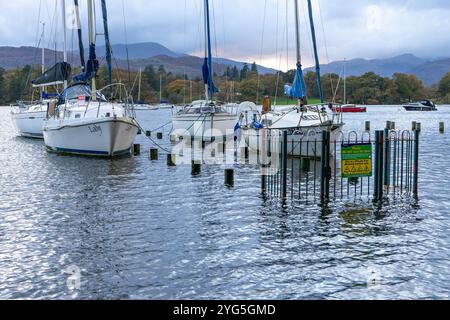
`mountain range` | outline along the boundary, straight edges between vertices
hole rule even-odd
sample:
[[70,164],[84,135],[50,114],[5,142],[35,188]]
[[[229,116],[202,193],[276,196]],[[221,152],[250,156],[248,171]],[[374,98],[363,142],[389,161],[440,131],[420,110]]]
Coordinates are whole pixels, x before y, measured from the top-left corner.
[[[185,74],[190,78],[201,76],[201,67],[203,63],[203,58],[175,52],[158,43],[147,42],[126,45],[122,44],[113,45],[114,66],[126,69],[129,61],[131,70],[137,70],[151,64],[156,67],[163,64],[167,71],[176,74]],[[420,78],[427,85],[437,84],[443,76],[450,71],[450,58],[428,59],[417,57],[411,54],[405,54],[385,59],[355,59],[346,61],[346,72],[347,76],[353,75],[358,76],[371,71],[386,77],[390,77],[396,72],[413,74]],[[28,64],[40,64],[41,58],[41,50],[33,47],[0,47],[0,67],[7,69],[22,67]],[[244,62],[221,58],[215,58],[214,63],[214,71],[221,75],[227,68],[235,66],[240,69],[244,66]],[[328,64],[321,65],[321,74],[330,73],[342,74],[344,61],[336,61]],[[49,66],[62,59],[62,53],[46,48],[46,65]],[[79,65],[79,59],[77,51],[68,54],[69,61],[74,65]],[[97,51],[100,62],[104,64],[105,46],[98,46]],[[276,70],[262,66],[258,66],[259,72],[263,74],[275,74]],[[305,71],[315,71],[314,67],[305,69]],[[248,60],[247,65],[253,62]]]
[[[394,73],[404,73],[416,75],[420,79],[428,86],[438,83],[444,77],[446,73],[450,72],[450,58],[440,58],[436,60],[420,58],[411,54],[405,54],[394,57],[383,59],[356,59],[345,61],[337,61],[327,64],[321,65],[321,74],[331,73],[342,74],[345,65],[345,71],[347,76],[360,76],[368,72],[373,72],[384,77],[392,77]],[[305,71],[315,71],[314,67],[305,69]]]

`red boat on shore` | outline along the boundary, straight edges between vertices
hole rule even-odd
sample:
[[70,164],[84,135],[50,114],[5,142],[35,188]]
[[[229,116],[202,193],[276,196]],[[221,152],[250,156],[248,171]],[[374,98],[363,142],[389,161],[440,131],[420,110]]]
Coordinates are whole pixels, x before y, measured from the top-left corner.
[[334,112],[343,113],[362,113],[367,112],[367,108],[365,107],[359,106],[352,104],[347,104],[345,105],[332,107]]

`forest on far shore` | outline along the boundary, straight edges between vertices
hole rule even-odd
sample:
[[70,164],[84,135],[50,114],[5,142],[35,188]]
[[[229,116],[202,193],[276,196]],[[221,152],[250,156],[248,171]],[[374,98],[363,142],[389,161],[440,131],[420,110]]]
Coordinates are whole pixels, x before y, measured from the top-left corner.
[[[450,71],[446,74],[438,84],[428,87],[414,75],[399,73],[394,74],[392,78],[379,76],[371,71],[361,76],[349,76],[346,80],[346,102],[351,103],[369,105],[392,104],[398,104],[425,99],[431,99],[440,104],[450,104]],[[214,74],[214,82],[219,91],[216,96],[216,100],[224,102],[234,102],[251,101],[260,103],[265,95],[271,96],[272,101],[282,104],[290,102],[284,94],[284,84],[293,82],[295,70],[269,75],[263,75],[258,73],[256,64],[249,65],[245,64],[240,71],[236,66],[230,67],[222,74]],[[160,79],[162,86],[161,96],[163,100],[174,104],[187,104],[194,100],[204,99],[204,86],[203,81],[200,77],[189,79],[184,75],[176,75],[166,71],[163,65],[157,67],[150,65],[142,70],[141,91],[141,100],[147,103],[160,103]],[[18,101],[30,101],[39,99],[39,92],[31,87],[30,80],[39,76],[40,66],[29,66],[7,71],[0,68],[0,105],[14,104]],[[344,80],[336,74],[323,74],[321,78],[325,101],[344,102]],[[114,72],[114,82],[124,82],[135,101],[138,97],[139,85],[139,75],[137,71],[116,70]],[[316,73],[307,71],[305,78],[308,90],[308,99],[315,102],[319,96]],[[98,88],[103,88],[107,83],[107,74],[106,67],[101,67],[97,76]],[[78,70],[73,70],[72,75],[77,74]],[[55,87],[48,90],[55,92]]]

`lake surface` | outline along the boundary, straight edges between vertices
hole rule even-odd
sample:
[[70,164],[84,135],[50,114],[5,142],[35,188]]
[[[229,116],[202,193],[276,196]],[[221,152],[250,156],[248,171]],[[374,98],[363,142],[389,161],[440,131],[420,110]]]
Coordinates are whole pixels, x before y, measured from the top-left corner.
[[[412,120],[422,122],[420,165],[420,200],[416,206],[399,200],[379,208],[365,202],[335,203],[324,209],[317,205],[307,205],[286,209],[264,202],[260,194],[260,176],[256,167],[237,166],[235,187],[231,189],[224,186],[223,166],[203,166],[201,176],[192,177],[190,166],[167,167],[165,155],[155,162],[149,161],[147,152],[153,144],[141,134],[136,141],[142,145],[143,155],[113,161],[62,156],[47,153],[42,141],[16,137],[7,108],[0,108],[0,298],[7,299],[316,299],[406,299],[415,298],[450,299],[450,106],[431,113],[408,113],[397,107],[369,107],[367,114],[345,115],[346,130],[364,131],[364,121],[371,120],[372,130],[384,128],[386,120],[396,121],[396,129],[410,129]],[[170,109],[137,113],[144,129],[154,129],[170,121]],[[439,134],[439,121],[446,121],[447,133]],[[162,146],[169,148],[168,125]]]

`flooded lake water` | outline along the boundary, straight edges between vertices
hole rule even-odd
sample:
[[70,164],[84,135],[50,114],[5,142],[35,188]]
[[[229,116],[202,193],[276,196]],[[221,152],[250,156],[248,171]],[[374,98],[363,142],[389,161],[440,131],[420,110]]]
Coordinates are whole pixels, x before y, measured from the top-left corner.
[[[284,209],[278,205],[265,203],[260,194],[260,176],[257,168],[243,165],[236,167],[235,188],[225,188],[223,166],[204,166],[200,175],[193,178],[190,166],[167,167],[165,156],[161,155],[159,161],[149,162],[148,151],[153,144],[142,134],[135,143],[141,143],[142,155],[113,161],[54,155],[46,152],[43,142],[16,137],[7,108],[0,108],[0,298],[7,299],[325,299],[413,299],[450,299],[450,107],[441,107],[439,112],[408,113],[397,107],[373,107],[365,114],[344,115],[345,131],[355,130],[362,133],[366,119],[372,122],[372,130],[384,128],[387,120],[396,121],[396,129],[410,129],[412,121],[422,122],[419,177],[420,201],[414,205],[400,200],[378,207],[369,202],[332,203],[327,209],[313,204]],[[138,117],[144,129],[154,129],[170,121],[171,110],[139,111]],[[161,145],[170,149],[168,125]],[[440,134],[438,128],[442,120],[448,127],[446,134]]]

